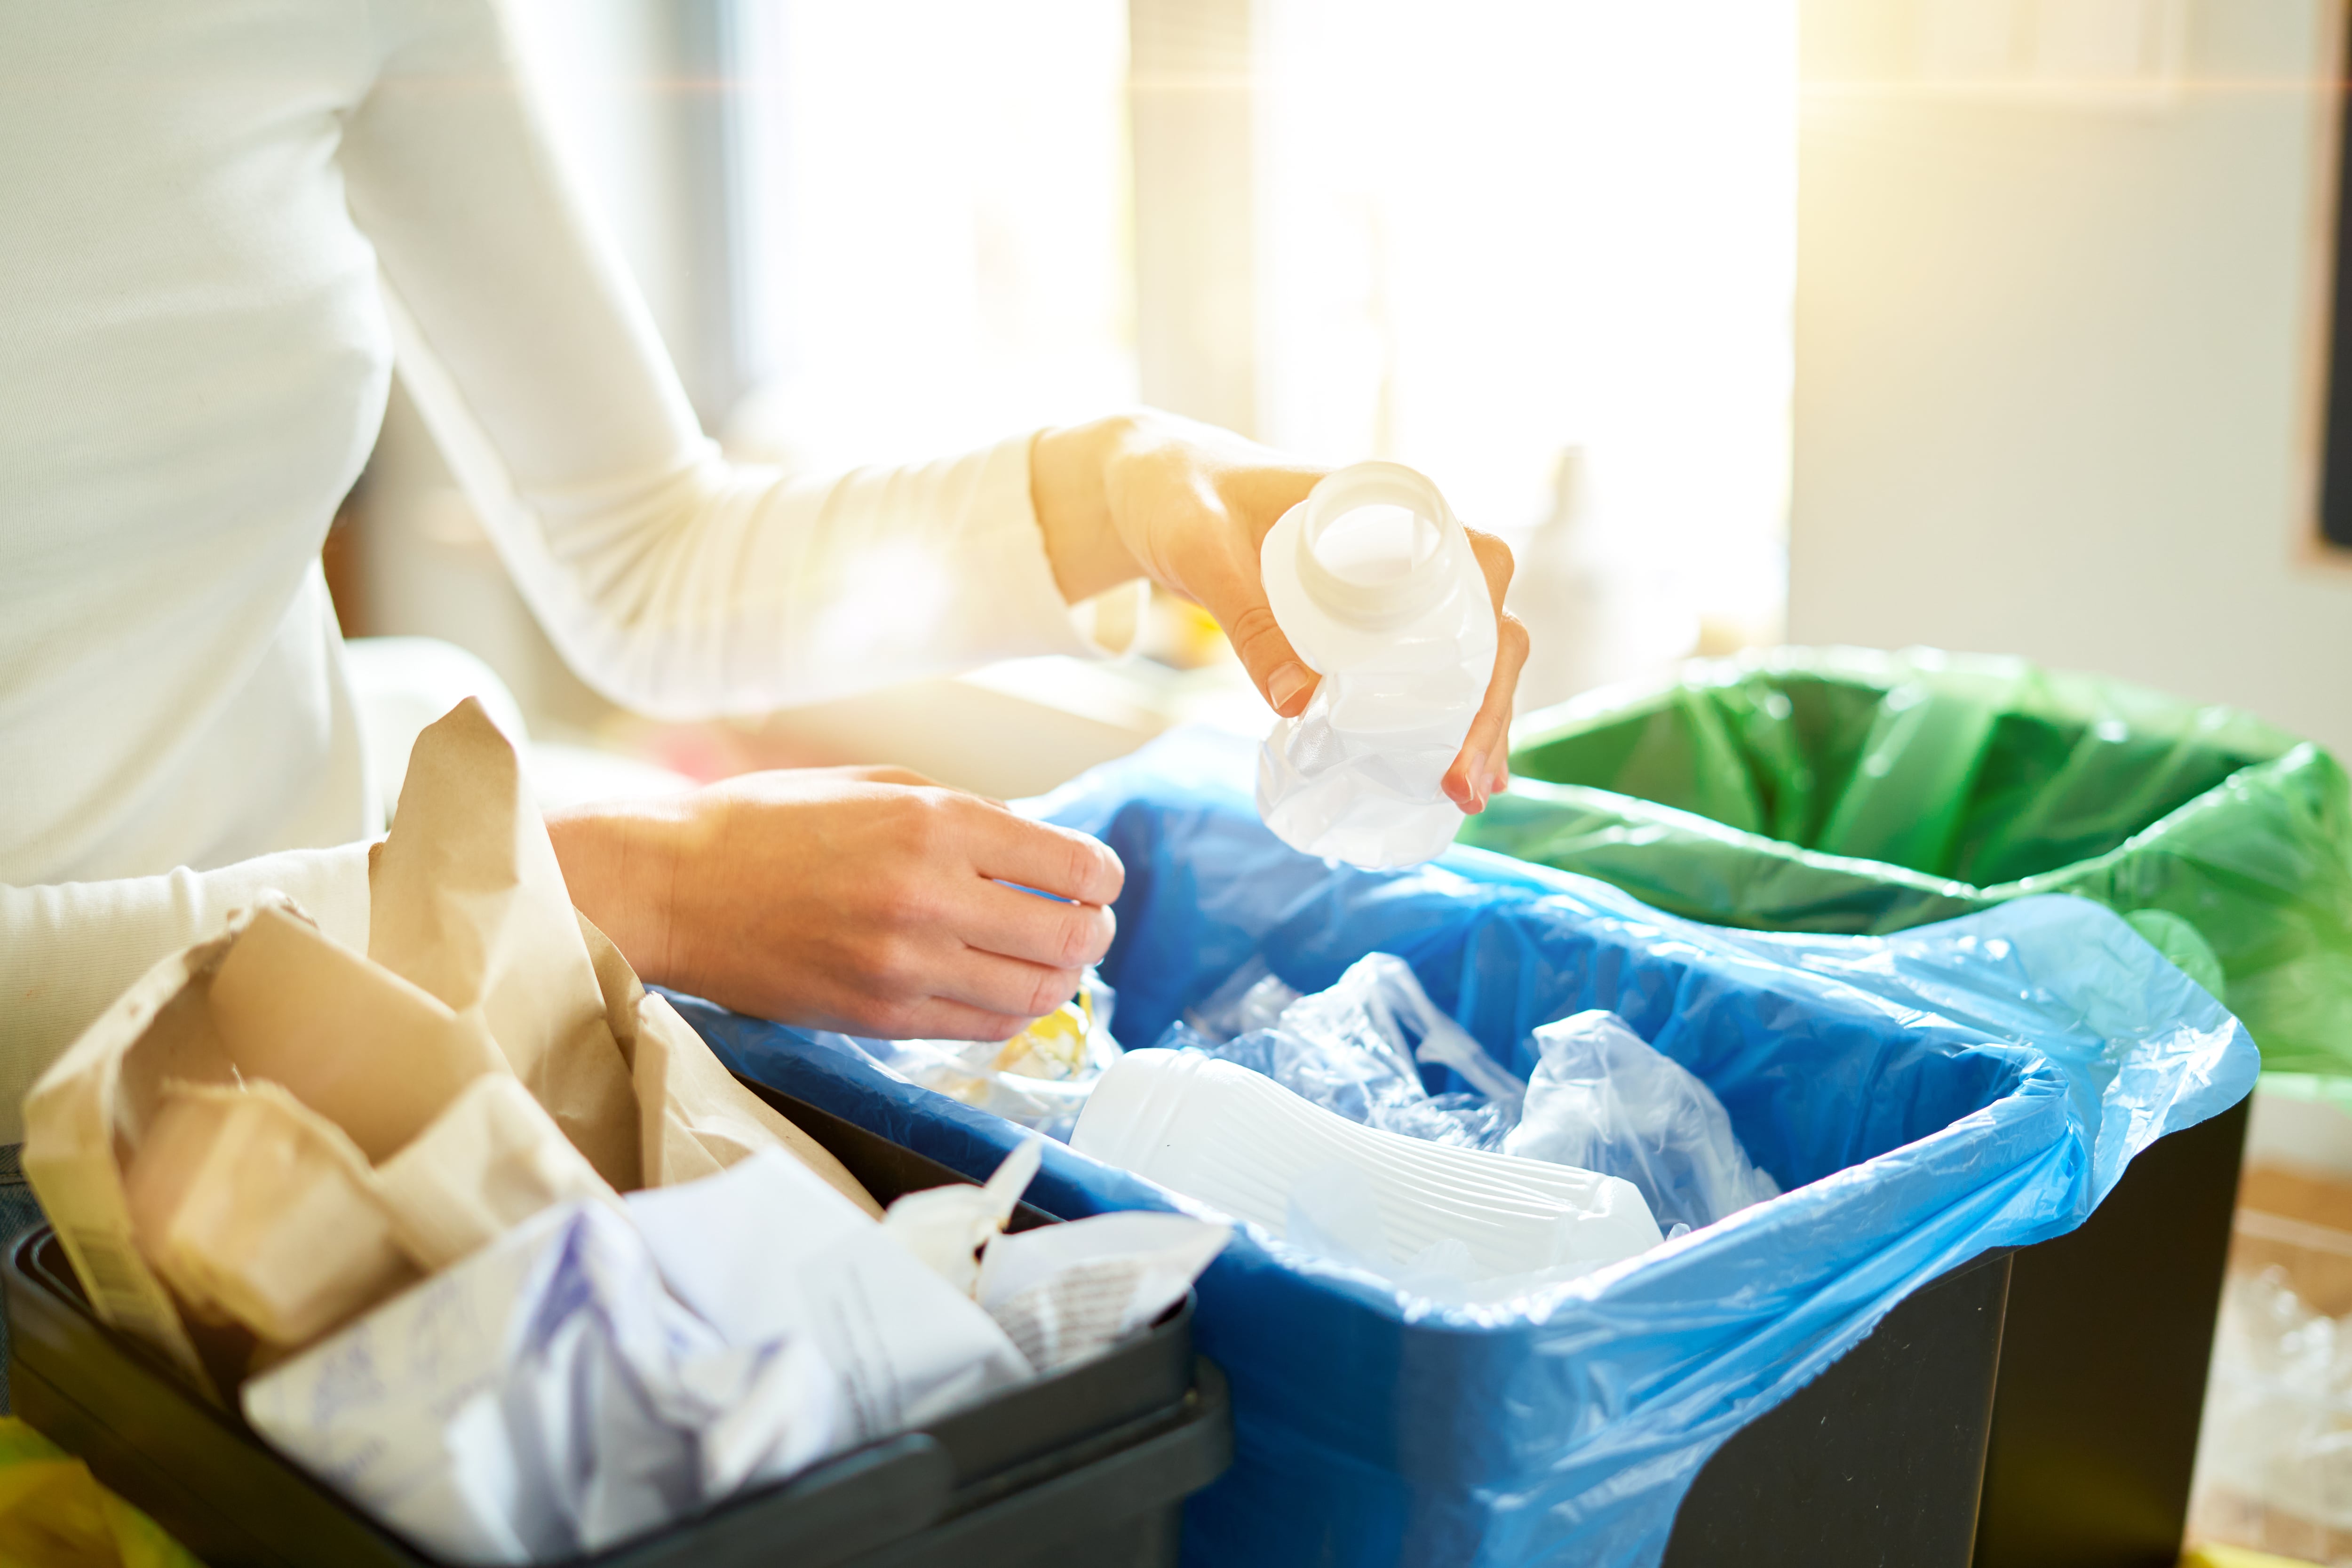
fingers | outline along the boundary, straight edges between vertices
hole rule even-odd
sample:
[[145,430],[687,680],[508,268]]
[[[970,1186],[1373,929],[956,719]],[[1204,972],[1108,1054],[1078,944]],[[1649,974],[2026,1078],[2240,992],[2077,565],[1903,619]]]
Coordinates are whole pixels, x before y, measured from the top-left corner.
[[1116,932],[1116,918],[1108,905],[1060,901],[974,878],[969,895],[954,916],[967,945],[983,952],[1060,970],[1076,971],[1102,960]]
[[1508,545],[1499,538],[1481,531],[1465,527],[1464,531],[1487,584],[1493,603],[1498,614],[1502,613],[1505,598],[1516,567],[1514,558]]
[[1107,905],[1117,898],[1124,882],[1124,868],[1115,853],[1095,838],[1048,824],[1033,822],[975,797],[949,796],[949,808],[960,812],[971,866],[980,875],[1086,904]]
[[1483,811],[1490,797],[1508,787],[1508,731],[1517,680],[1528,655],[1529,638],[1523,622],[1502,608],[1513,570],[1512,553],[1501,540],[1475,530],[1465,530],[1498,614],[1496,663],[1486,697],[1466,734],[1463,747],[1442,782],[1445,793],[1467,815]]
[[1299,658],[1279,626],[1265,595],[1255,557],[1241,563],[1232,552],[1224,552],[1213,564],[1190,574],[1194,596],[1218,620],[1256,689],[1278,715],[1293,718],[1306,708],[1319,678]]
[[1318,679],[1276,626],[1261,585],[1258,556],[1263,540],[1280,517],[1319,483],[1324,470],[1293,462],[1228,433],[1153,416],[1157,437],[1144,441],[1115,468],[1107,493],[1118,531],[1128,539],[1130,553],[1158,582],[1194,599],[1220,622],[1256,689],[1278,714],[1294,717],[1306,707]]
[[1527,658],[1529,645],[1526,628],[1516,616],[1506,613],[1498,616],[1496,657],[1493,677],[1478,713],[1475,716],[1461,751],[1442,782],[1445,794],[1467,814],[1482,812],[1491,796],[1508,788],[1508,734],[1517,679]]
[[916,787],[939,787],[933,780],[909,769],[894,764],[856,764],[827,771],[834,772],[863,783],[897,784]]
[[1006,1040],[1027,1026],[1032,1018],[997,1013],[944,998],[928,997],[897,1016],[888,1028],[852,1029],[879,1038],[970,1040]]
[[[1012,1018],[1015,1026],[992,1037],[1003,1037],[1031,1020],[1054,1010],[1075,995],[1082,976],[1078,969],[1060,969],[971,949],[945,959],[929,988],[930,1001],[966,1007],[994,1019]],[[984,1034],[950,1037],[991,1037]]]

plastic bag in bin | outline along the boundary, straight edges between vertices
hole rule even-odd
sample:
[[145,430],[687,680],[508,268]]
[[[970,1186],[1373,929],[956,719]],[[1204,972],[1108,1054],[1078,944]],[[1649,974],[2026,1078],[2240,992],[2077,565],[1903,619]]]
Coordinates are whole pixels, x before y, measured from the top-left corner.
[[[1153,1039],[1255,959],[1300,994],[1326,989],[1370,952],[1402,957],[1433,1004],[1513,1073],[1530,1073],[1537,1026],[1603,1007],[1713,1091],[1748,1155],[1784,1192],[1706,1229],[1507,1306],[1439,1307],[1351,1272],[1276,1254],[1244,1230],[1200,1280],[1197,1337],[1235,1389],[1236,1465],[1187,1506],[1184,1552],[1202,1568],[1287,1568],[1293,1564],[1655,1564],[1692,1479],[1722,1443],[1853,1347],[1907,1294],[1990,1248],[2030,1244],[2076,1227],[2149,1143],[2231,1107],[2252,1086],[2258,1057],[2238,1023],[2115,914],[2080,899],[2035,899],[1882,938],[1780,936],[1728,931],[1664,915],[1606,884],[1462,849],[1409,871],[1360,871],[1297,854],[1256,821],[1245,744],[1180,733],[1023,808],[1105,840],[1127,866],[1116,942],[1103,963],[1129,1038]],[[686,1001],[680,1008],[731,1066],[971,1174],[992,1169],[1020,1129],[886,1076],[847,1046]],[[1171,1206],[1156,1187],[1050,1145],[1032,1200],[1059,1215]],[[1467,1090],[1457,1075],[1432,1068],[1432,1089]]]

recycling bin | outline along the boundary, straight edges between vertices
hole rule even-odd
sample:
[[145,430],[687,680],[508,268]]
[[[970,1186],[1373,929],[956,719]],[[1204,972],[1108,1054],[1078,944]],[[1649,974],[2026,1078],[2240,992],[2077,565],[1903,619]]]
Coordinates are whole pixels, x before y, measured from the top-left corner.
[[[2019,1263],[2150,1184],[2143,1215],[2164,1218],[2163,1155],[2234,1138],[2229,1116],[2254,1080],[2257,1056],[2240,1025],[2116,915],[2080,899],[2018,899],[1965,918],[1882,936],[1759,935],[1676,919],[1603,884],[1470,849],[1409,871],[1360,871],[1297,854],[1268,834],[1250,805],[1250,748],[1186,734],[1093,772],[1030,808],[1110,844],[1129,873],[1104,975],[1119,992],[1114,1026],[1128,1046],[1145,1046],[1253,959],[1303,993],[1322,990],[1368,952],[1402,957],[1431,1000],[1523,1076],[1536,1024],[1602,1006],[1707,1083],[1781,1195],[1584,1279],[1507,1303],[1465,1308],[1416,1299],[1245,1226],[1197,1285],[1201,1345],[1233,1379],[1235,1465],[1186,1505],[1185,1561],[1196,1564],[1552,1564],[1748,1563],[1965,1564],[1971,1560]],[[975,1175],[1027,1134],[1003,1120],[896,1078],[854,1042],[745,1017],[684,997],[679,1007],[733,1069]],[[1062,1216],[1171,1205],[1160,1188],[1053,1144],[1031,1197]],[[1471,1087],[1428,1067],[1433,1092]]]
[[[1189,1300],[1142,1334],[1094,1359],[727,1501],[711,1510],[580,1561],[579,1568],[747,1568],[786,1561],[799,1568],[1037,1568],[1075,1562],[1162,1568],[1178,1561],[1183,1499],[1225,1468],[1232,1447],[1228,1400],[1222,1373],[1194,1354]],[[52,1230],[44,1224],[14,1241],[2,1271],[12,1327],[10,1375],[17,1413],[215,1568],[437,1568],[437,1563],[261,1442],[235,1412],[219,1405],[140,1344],[100,1324]],[[761,1091],[835,1155],[880,1199],[965,1179],[936,1163],[804,1103]],[[1013,1228],[1052,1223],[1054,1216],[1024,1204]]]
[[[2342,769],[2328,753],[2245,713],[2190,703],[2104,678],[2043,671],[2021,660],[1912,651],[1782,648],[1738,659],[1693,663],[1665,679],[1594,692],[1524,721],[1515,732],[1513,789],[1465,826],[1461,841],[1611,882],[1660,908],[1711,923],[1766,931],[1886,933],[2049,892],[2074,894],[2113,908],[2245,1023],[2270,1069],[2299,1078],[2352,1073],[2352,810]],[[2077,1233],[2018,1258],[1978,1558],[1988,1568],[2103,1568],[2171,1561],[2182,1533],[2237,1173],[2243,1115],[2162,1150]],[[2113,1297],[2129,1280],[2129,1310]]]

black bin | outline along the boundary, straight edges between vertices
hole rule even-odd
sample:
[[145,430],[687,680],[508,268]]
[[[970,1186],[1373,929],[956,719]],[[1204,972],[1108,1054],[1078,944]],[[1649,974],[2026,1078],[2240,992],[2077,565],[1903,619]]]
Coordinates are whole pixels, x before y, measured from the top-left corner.
[[[745,1494],[691,1520],[584,1560],[581,1568],[733,1568],[785,1563],[799,1568],[999,1568],[1080,1563],[1166,1568],[1177,1562],[1182,1500],[1227,1468],[1232,1446],[1229,1403],[1222,1373],[1192,1353],[1189,1300],[1145,1333],[1103,1356],[912,1431],[833,1458],[785,1482]],[[191,1388],[163,1360],[98,1322],[54,1233],[45,1225],[16,1241],[7,1254],[5,1281],[10,1331],[10,1388],[16,1411],[215,1568],[432,1568],[436,1563],[268,1447],[237,1416]],[[803,1102],[759,1089],[885,1201],[902,1193],[966,1180],[950,1169]],[[1024,1204],[1013,1229],[1055,1222]]]
[[2248,1105],[2160,1140],[2134,1161],[2110,1196],[2075,1231],[2032,1247],[1989,1254],[1947,1274],[1898,1304],[1871,1334],[1795,1395],[1733,1435],[1701,1470],[1678,1510],[1664,1568],[2173,1568],[2179,1560]]

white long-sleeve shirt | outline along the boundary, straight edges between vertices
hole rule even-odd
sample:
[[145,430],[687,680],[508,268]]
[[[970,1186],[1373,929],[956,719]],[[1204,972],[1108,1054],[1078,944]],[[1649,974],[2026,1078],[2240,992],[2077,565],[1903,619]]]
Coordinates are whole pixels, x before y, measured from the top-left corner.
[[317,561],[326,528],[371,448],[395,357],[527,601],[569,661],[608,696],[667,718],[767,708],[1020,654],[1084,650],[1055,586],[1029,498],[1027,438],[929,466],[803,480],[725,464],[700,433],[637,295],[565,184],[491,0],[326,0],[284,6],[230,0],[75,0],[0,7],[0,1139],[13,1138],[22,1089],[85,1023],[154,959],[203,935],[260,886],[288,889],[346,941],[365,942],[364,839],[377,830],[340,637]]

